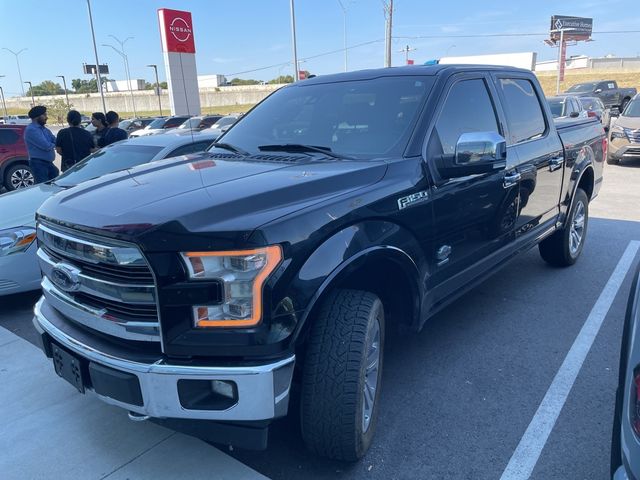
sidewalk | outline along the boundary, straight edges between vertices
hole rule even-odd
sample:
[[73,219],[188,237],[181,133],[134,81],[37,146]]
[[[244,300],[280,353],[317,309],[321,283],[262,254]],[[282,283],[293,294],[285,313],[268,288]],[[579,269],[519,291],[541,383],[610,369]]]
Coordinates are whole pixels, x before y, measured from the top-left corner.
[[0,327],[0,422],[2,433],[0,438],[0,476],[5,480],[37,479],[94,479],[98,480],[135,479],[225,479],[242,480],[265,479],[265,477],[215,448],[197,439],[176,433],[148,422],[136,423],[129,420],[125,411],[105,404],[92,395],[81,395],[70,385],[55,375],[51,362],[33,345]]

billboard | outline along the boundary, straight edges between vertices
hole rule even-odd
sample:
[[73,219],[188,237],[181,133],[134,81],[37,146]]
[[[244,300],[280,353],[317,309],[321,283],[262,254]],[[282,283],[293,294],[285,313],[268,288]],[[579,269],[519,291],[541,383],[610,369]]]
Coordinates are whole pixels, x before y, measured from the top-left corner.
[[564,31],[564,38],[567,40],[585,40],[591,37],[593,26],[593,19],[585,17],[577,17],[569,16],[555,15],[551,17],[550,32],[550,38],[555,41],[559,40],[561,31]]
[[161,33],[162,47],[164,52],[187,53],[195,54],[195,43],[193,29],[192,17],[190,12],[167,9],[158,9]]

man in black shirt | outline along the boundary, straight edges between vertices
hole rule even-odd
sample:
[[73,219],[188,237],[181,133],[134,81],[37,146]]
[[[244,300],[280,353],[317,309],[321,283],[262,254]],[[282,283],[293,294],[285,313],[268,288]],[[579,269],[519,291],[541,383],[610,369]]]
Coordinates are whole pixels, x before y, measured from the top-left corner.
[[101,139],[98,140],[98,147],[104,147],[111,144],[121,140],[127,139],[128,135],[126,131],[118,127],[119,123],[119,116],[115,111],[110,111],[106,113],[106,120],[108,124],[108,129]]
[[56,138],[55,149],[62,158],[61,166],[63,172],[90,154],[91,151],[94,147],[93,137],[90,133],[79,126],[81,121],[81,114],[75,110],[69,110],[67,117],[69,127],[59,131]]

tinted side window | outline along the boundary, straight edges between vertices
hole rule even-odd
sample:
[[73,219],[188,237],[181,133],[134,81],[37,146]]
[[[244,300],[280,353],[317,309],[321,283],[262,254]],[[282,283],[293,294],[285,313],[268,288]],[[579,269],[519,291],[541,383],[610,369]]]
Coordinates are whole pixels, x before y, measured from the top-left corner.
[[190,154],[204,151],[213,141],[208,141],[206,142],[199,142],[193,143],[179,147],[170,153],[167,157],[172,157]]
[[435,127],[431,142],[440,142],[441,149],[435,149],[446,155],[455,153],[456,144],[461,134],[471,132],[499,132],[495,111],[487,87],[482,79],[474,79],[461,81],[452,86],[448,94]]
[[542,136],[546,129],[545,121],[539,100],[533,85],[529,80],[523,79],[517,79],[499,78],[499,84],[504,96],[505,104],[504,106],[506,113],[509,126],[509,136],[508,143],[513,144],[532,139]]
[[179,126],[187,120],[188,119],[183,117],[181,118],[176,118],[168,120],[165,124],[163,128],[171,128]]
[[0,145],[8,145],[15,144],[19,138],[16,132],[12,130],[8,129],[3,129],[1,130],[0,131]]

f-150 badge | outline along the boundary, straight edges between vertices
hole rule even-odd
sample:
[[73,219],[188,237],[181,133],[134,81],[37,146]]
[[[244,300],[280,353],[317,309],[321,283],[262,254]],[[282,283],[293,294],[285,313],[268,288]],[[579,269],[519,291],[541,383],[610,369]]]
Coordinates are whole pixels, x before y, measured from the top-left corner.
[[428,198],[428,191],[421,191],[411,195],[399,198],[397,202],[398,202],[398,206],[399,210],[401,210],[413,204],[424,201]]

